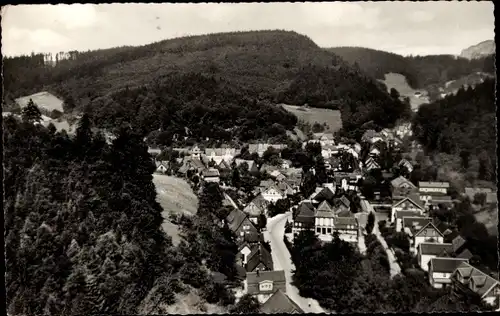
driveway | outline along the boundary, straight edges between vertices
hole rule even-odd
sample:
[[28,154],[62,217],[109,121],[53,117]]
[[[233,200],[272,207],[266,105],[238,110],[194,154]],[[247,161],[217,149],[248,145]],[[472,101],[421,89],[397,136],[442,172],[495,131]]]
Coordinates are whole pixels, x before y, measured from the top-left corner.
[[[292,280],[292,272],[295,268],[291,259],[291,256],[283,240],[285,228],[285,224],[288,218],[289,223],[292,221],[292,212],[286,212],[288,213],[278,215],[267,220],[267,231],[264,232],[264,238],[270,242],[272,259],[273,257],[274,270],[284,270],[286,279],[286,294],[306,313],[326,313],[326,312],[315,299],[301,297],[297,288],[291,284]],[[310,303],[312,307],[308,307]]]
[[373,231],[372,233],[376,235],[377,239],[379,240],[387,254],[390,265],[390,272],[391,278],[400,273],[401,271],[399,264],[397,262],[393,252],[388,246],[385,240],[381,234],[378,228],[378,221],[387,218],[382,218],[378,217],[378,213],[374,211],[373,207],[371,205],[368,201],[362,199],[361,203],[365,203],[365,206],[367,210],[373,212],[375,216],[375,222],[374,226]]

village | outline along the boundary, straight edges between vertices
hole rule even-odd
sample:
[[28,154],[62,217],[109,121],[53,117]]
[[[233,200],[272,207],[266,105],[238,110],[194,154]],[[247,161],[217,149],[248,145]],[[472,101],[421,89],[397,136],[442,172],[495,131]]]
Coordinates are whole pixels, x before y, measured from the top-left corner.
[[[240,148],[225,146],[218,148],[206,148],[196,145],[184,148],[150,148],[149,152],[154,158],[157,173],[186,178],[196,192],[209,183],[217,183],[225,198],[224,205],[232,209],[224,222],[235,234],[238,246],[238,264],[241,286],[234,288],[237,298],[249,293],[257,298],[264,313],[286,312],[290,313],[325,312],[315,300],[303,298],[291,283],[293,266],[288,247],[302,230],[312,230],[323,243],[331,242],[335,236],[357,248],[362,255],[366,253],[365,236],[373,233],[383,246],[389,260],[391,278],[409,268],[422,271],[433,288],[451,288],[456,295],[477,294],[487,304],[498,304],[500,284],[494,272],[478,262],[477,256],[455,227],[435,215],[438,210],[451,210],[458,197],[452,197],[449,182],[419,181],[413,184],[409,178],[414,169],[414,153],[420,151],[420,146],[410,138],[412,133],[410,124],[404,124],[392,129],[385,129],[380,132],[369,130],[363,135],[361,143],[340,138],[332,133],[315,133],[302,143],[302,149],[315,152],[327,173],[322,182],[308,188],[306,171],[315,175],[316,169],[286,158],[287,144],[249,144]],[[491,205],[496,203],[496,193],[486,188],[467,188],[458,195],[473,202]],[[366,178],[374,174],[378,175],[376,183],[367,183]]]

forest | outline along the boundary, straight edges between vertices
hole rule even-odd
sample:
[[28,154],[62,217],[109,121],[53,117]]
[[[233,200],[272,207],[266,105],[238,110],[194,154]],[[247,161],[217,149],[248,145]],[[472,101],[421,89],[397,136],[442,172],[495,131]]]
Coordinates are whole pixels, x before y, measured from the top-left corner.
[[403,56],[388,52],[359,47],[337,47],[328,49],[328,51],[333,52],[351,64],[359,68],[374,78],[383,80],[386,73],[398,73],[405,76],[410,86],[414,89],[424,89],[432,85],[444,86],[446,82],[458,79],[476,72],[495,73],[495,65],[494,67],[495,56],[491,55],[483,58],[470,60],[449,55],[409,56]]
[[489,79],[474,88],[459,89],[456,95],[449,96],[442,100],[426,105],[421,106],[413,119],[412,127],[415,136],[424,147],[428,153],[434,156],[445,154],[457,161],[458,168],[470,182],[474,180],[481,180],[496,183],[496,133],[495,80]]
[[[4,118],[4,199],[6,276],[6,305],[8,314],[35,315],[66,315],[158,313],[160,304],[175,304],[176,293],[190,292],[191,287],[201,288],[206,302],[228,306],[234,303],[234,297],[220,284],[214,282],[205,266],[189,257],[191,247],[184,242],[180,247],[173,246],[171,239],[161,228],[163,219],[152,179],[154,164],[140,135],[128,128],[122,128],[110,145],[100,133],[93,133],[89,117],[83,115],[74,138],[63,132],[57,132],[52,124],[47,127],[34,123],[33,115],[24,112],[22,121],[11,116]],[[203,247],[215,247],[218,239],[207,239]],[[212,260],[208,263],[212,269],[225,270]],[[230,235],[225,243],[231,245]]]
[[[295,125],[296,119],[271,105],[282,102],[341,110],[345,134],[352,138],[360,137],[364,131],[359,127],[370,121],[381,129],[394,123],[398,118],[408,116],[409,105],[392,97],[374,80],[361,71],[350,66],[335,54],[320,48],[309,38],[294,32],[278,31],[259,31],[212,34],[167,40],[139,47],[126,47],[88,52],[73,52],[69,60],[59,60],[55,66],[44,64],[44,54],[3,59],[4,63],[6,103],[12,103],[15,98],[44,90],[51,92],[64,100],[65,113],[88,111],[98,127],[118,128],[124,124],[138,127],[143,136],[162,128],[161,144],[176,135],[183,136],[182,130],[186,127],[197,137],[210,137],[225,140],[235,136],[242,140],[256,140],[283,136],[285,130]],[[229,130],[236,125],[241,126],[238,130]]]

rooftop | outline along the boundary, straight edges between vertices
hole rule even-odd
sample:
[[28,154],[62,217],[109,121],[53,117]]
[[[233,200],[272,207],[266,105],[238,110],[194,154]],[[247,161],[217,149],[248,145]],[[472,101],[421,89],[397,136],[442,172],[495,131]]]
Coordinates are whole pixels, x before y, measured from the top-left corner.
[[449,188],[449,182],[426,182],[420,181],[419,183],[419,187],[422,188],[422,187],[431,188]]
[[278,289],[261,307],[260,309],[262,313],[269,314],[281,313],[284,314],[299,313],[303,313],[303,310],[292,300],[280,289]]
[[441,244],[437,243],[430,243],[424,242],[419,244],[420,251],[419,249],[420,254],[425,255],[435,255],[437,256],[443,253],[443,251],[447,252],[449,254],[453,253],[453,248],[451,243],[445,243]]
[[267,271],[251,272],[247,272],[247,282],[249,285],[252,284],[257,284],[260,282],[265,281],[282,282],[286,282],[285,273],[282,269],[278,271]]
[[453,273],[453,271],[463,262],[467,262],[468,260],[467,259],[457,258],[433,258],[429,261],[429,265],[431,266],[433,272],[444,273]]

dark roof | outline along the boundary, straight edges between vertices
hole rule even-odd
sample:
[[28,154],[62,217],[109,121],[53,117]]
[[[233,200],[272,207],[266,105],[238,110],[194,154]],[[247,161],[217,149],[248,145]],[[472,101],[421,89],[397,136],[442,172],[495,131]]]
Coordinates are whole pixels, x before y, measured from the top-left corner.
[[259,243],[258,245],[253,246],[252,252],[249,255],[247,265],[247,271],[249,272],[253,272],[257,266],[261,263],[269,270],[273,270],[273,262],[271,254],[268,251],[262,244],[263,243]]
[[278,271],[267,271],[251,272],[247,272],[247,283],[248,285],[253,284],[257,284],[260,282],[268,280],[275,282],[286,282],[285,273],[282,269]]
[[432,218],[428,217],[415,216],[407,217],[406,216],[402,218],[402,226],[405,228],[409,228],[413,235],[429,223],[432,222]]
[[452,242],[453,247],[453,251],[456,252],[464,245],[465,245],[466,241],[462,236],[459,235],[453,239]]
[[402,176],[399,176],[391,181],[391,185],[394,187],[398,187],[402,184],[404,183],[408,183],[410,187],[415,188],[417,187],[407,179]]
[[350,200],[344,195],[340,198],[340,202],[346,206],[348,209],[350,206]]
[[424,210],[423,206],[422,206],[419,198],[411,197],[406,197],[401,200],[396,202],[392,207],[395,207],[406,202],[407,201],[412,204],[421,209]]
[[227,215],[226,221],[229,227],[233,232],[237,231],[240,226],[247,216],[244,212],[238,209],[233,209],[228,216]]
[[461,252],[461,253],[456,256],[458,258],[468,259],[470,260],[473,256],[473,254],[467,249],[466,249]]
[[432,268],[433,273],[434,272],[443,273],[452,273],[462,262],[466,262],[467,260],[468,259],[454,258],[433,258],[429,261],[429,264]]
[[419,188],[425,187],[426,188],[448,188],[450,187],[449,182],[428,182],[420,181],[419,184]]
[[405,217],[425,217],[418,211],[411,211],[403,210],[401,211],[396,211],[395,214],[395,218],[397,219],[401,218],[401,219]]
[[466,262],[462,262],[456,269],[453,273],[453,275],[459,274],[465,279],[463,283],[468,285],[469,289],[478,294],[481,298],[487,294],[493,289],[495,285],[500,285],[499,281],[494,278],[490,276]]
[[261,307],[260,309],[262,313],[269,314],[281,313],[286,314],[295,313],[293,312],[303,313],[304,311],[292,300],[280,289],[278,289]]
[[202,175],[205,177],[219,177],[220,175],[219,171],[218,170],[214,168],[211,168],[207,170],[203,170]]
[[427,228],[431,227],[435,229],[436,232],[437,230],[437,233],[443,237],[444,237],[443,235],[436,227],[432,222],[430,222],[428,223],[419,230],[413,235],[418,235],[422,232]]
[[453,251],[452,244],[450,243],[445,243],[441,244],[437,243],[430,243],[424,242],[419,244],[419,253],[425,255],[437,255],[435,256],[441,255],[444,251],[450,255]]
[[323,187],[314,197],[314,199],[318,201],[329,200],[333,199],[335,197],[335,193],[329,188],[327,187]]
[[[335,217],[334,224],[335,228],[340,229],[357,229],[358,227],[358,223],[356,218],[354,217],[337,217],[336,219]],[[354,226],[353,228],[349,228],[348,226]]]
[[264,242],[264,238],[262,233],[261,233],[253,231],[246,233],[244,237],[243,238],[244,242],[251,244],[255,243]]
[[325,200],[326,201],[321,202],[318,207],[317,210],[318,211],[323,211],[332,212],[332,208],[329,203]]

